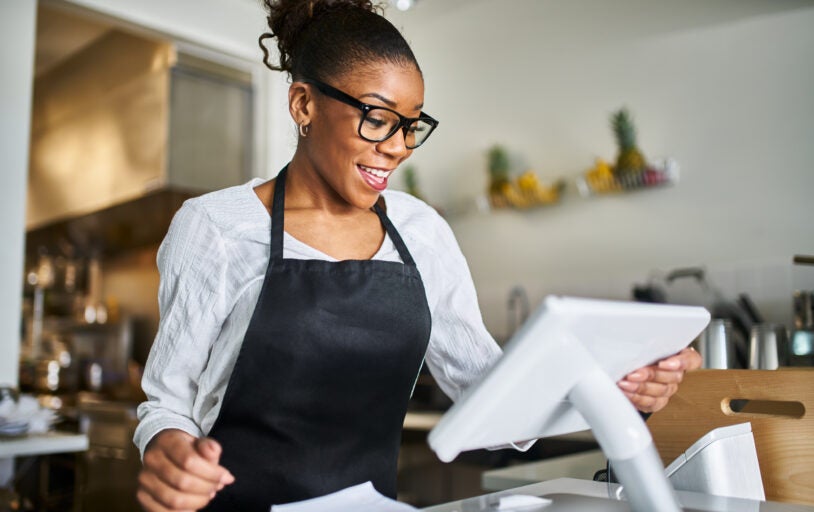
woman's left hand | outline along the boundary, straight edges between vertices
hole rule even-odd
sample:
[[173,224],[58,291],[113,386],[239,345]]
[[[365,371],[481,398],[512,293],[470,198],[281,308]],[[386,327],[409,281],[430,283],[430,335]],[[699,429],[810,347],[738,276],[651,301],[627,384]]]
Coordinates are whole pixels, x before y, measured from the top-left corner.
[[694,370],[701,367],[702,360],[699,354],[692,348],[686,348],[677,354],[661,360],[654,364],[640,368],[626,375],[618,384],[620,388],[638,410],[648,413],[656,412],[666,406],[671,396],[675,394],[686,371]]

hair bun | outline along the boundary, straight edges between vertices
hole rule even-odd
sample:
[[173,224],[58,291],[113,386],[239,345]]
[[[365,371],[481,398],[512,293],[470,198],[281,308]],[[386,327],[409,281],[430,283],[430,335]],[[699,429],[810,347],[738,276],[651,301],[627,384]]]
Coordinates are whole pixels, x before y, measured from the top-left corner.
[[[266,66],[272,70],[292,72],[292,57],[295,53],[299,37],[303,34],[311,23],[326,13],[344,10],[362,10],[376,13],[380,11],[380,7],[371,0],[264,0],[263,4],[267,14],[267,22],[270,32],[263,33],[258,40],[264,55],[263,61]],[[263,41],[271,38],[276,38],[279,52],[279,65],[274,65],[269,61],[270,55]]]

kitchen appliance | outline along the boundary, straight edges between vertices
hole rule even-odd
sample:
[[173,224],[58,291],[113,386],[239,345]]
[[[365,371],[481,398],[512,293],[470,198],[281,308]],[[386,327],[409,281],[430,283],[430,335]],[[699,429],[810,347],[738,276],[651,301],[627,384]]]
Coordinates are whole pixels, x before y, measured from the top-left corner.
[[[71,394],[81,390],[106,393],[112,396],[129,396],[128,362],[133,356],[133,319],[113,308],[110,312],[103,298],[102,267],[98,254],[90,257],[86,265],[79,265],[75,260],[69,265],[58,257],[49,256],[47,251],[41,251],[36,268],[27,274],[23,316],[25,330],[20,362],[19,384],[24,390],[51,395]],[[73,255],[73,245],[63,252]]]
[[782,325],[767,323],[753,325],[750,335],[749,358],[749,369],[759,369],[774,370],[781,366],[788,366],[789,358],[789,340],[786,327]]
[[806,290],[796,290],[793,295],[793,311],[795,328],[800,329],[809,329],[814,328],[814,291]]
[[450,461],[462,451],[482,448],[583,430],[590,426],[605,454],[612,462],[618,477],[625,487],[633,511],[675,511],[679,509],[648,430],[640,416],[615,383],[628,372],[679,351],[690,343],[709,323],[709,312],[699,307],[645,304],[549,296],[506,346],[503,357],[445,414],[429,436],[428,443],[442,461]]
[[85,512],[137,512],[142,510],[135,499],[141,462],[139,453],[132,441],[137,422],[135,406],[125,403],[89,399],[80,401],[78,405],[80,431],[88,436],[89,448],[83,455],[83,469],[81,473],[80,492],[81,510]]
[[[793,307],[794,329],[791,336],[791,342],[789,360],[790,366],[814,366],[814,290],[806,289],[800,289],[793,292]],[[795,265],[804,266],[814,265],[814,256],[796,255],[793,260]]]
[[109,397],[129,398],[130,388],[128,370],[128,361],[132,358],[133,342],[133,323],[130,317],[122,317],[119,322],[112,324],[94,324],[76,325],[72,330],[72,352],[79,369],[80,389],[96,392],[105,392]]
[[720,290],[707,280],[705,268],[697,267],[677,268],[669,272],[653,271],[645,285],[634,285],[632,292],[634,300],[645,302],[703,306],[710,312],[713,319],[724,319],[730,322],[730,338],[735,350],[735,364],[729,368],[748,368],[750,328],[763,318],[749,297],[742,293],[737,300],[728,300]]
[[729,320],[719,319],[712,319],[707,327],[700,335],[695,346],[702,358],[702,368],[724,369],[737,367],[735,343],[733,338],[732,325]]
[[802,329],[793,331],[789,360],[791,366],[814,366],[814,329]]
[[[204,60],[196,49],[128,32],[110,26],[104,34],[35,76],[26,226],[28,259],[41,244],[50,248],[61,239],[68,240],[85,256],[100,247],[104,258],[118,251],[155,244],[163,238],[173,214],[185,199],[201,193],[245,182],[252,174],[254,165],[253,64],[216,55]],[[41,15],[49,20],[49,39],[70,39],[74,19],[60,9],[43,6]]]

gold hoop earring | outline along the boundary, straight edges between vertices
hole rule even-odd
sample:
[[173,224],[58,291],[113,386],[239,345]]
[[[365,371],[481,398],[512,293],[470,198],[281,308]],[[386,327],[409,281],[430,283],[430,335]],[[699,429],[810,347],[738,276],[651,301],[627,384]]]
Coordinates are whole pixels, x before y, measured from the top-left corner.
[[307,137],[307,136],[310,131],[310,124],[305,124],[307,123],[303,122],[299,124],[299,135],[304,138]]

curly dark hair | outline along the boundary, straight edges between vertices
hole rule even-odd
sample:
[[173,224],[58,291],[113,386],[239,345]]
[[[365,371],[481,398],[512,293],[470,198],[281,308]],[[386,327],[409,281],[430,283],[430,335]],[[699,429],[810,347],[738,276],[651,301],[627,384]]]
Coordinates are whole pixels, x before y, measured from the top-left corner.
[[[258,41],[264,55],[263,62],[269,69],[286,72],[295,80],[308,78],[326,81],[341,75],[359,64],[384,61],[405,65],[413,65],[420,71],[417,61],[407,42],[397,28],[381,15],[379,6],[370,0],[264,0],[263,4],[268,14],[267,21],[270,32],[263,33]],[[270,56],[263,40],[276,37],[279,51],[279,65],[274,65],[269,60]]]

